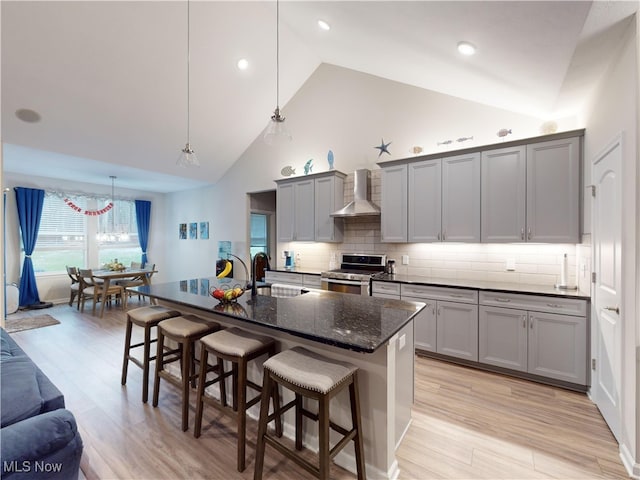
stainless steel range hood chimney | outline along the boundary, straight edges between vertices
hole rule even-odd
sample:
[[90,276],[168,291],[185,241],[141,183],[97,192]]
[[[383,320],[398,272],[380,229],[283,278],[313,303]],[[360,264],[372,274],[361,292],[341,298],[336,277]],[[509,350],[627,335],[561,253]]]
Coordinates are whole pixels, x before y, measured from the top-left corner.
[[339,210],[330,214],[331,217],[348,217],[371,216],[380,216],[380,208],[369,200],[370,175],[370,171],[366,169],[360,169],[355,171],[354,178],[354,200]]

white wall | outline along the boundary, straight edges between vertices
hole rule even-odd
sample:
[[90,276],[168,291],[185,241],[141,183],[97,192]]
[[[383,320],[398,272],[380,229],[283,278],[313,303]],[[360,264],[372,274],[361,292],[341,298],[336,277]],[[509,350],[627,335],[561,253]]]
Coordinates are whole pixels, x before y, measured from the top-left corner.
[[[170,231],[167,253],[180,259],[171,263],[169,275],[174,280],[192,277],[213,275],[219,239],[234,241],[234,252],[248,261],[248,223],[247,193],[275,189],[274,180],[282,178],[281,169],[289,164],[296,169],[296,175],[302,175],[304,163],[313,158],[313,173],[328,170],[327,153],[330,148],[335,154],[335,168],[348,174],[357,168],[377,169],[376,161],[410,157],[414,146],[422,146],[425,154],[445,150],[499,142],[496,132],[502,128],[513,129],[509,140],[537,136],[543,120],[506,111],[331,65],[322,64],[282,110],[294,141],[284,146],[272,147],[265,145],[260,136],[254,141],[217,185],[199,190],[169,195],[166,222]],[[210,241],[177,240],[178,223],[210,221]],[[315,254],[322,270],[328,268],[328,259],[322,252],[322,245],[313,244],[308,259],[302,258],[303,266]],[[382,140],[389,142],[391,155],[378,156],[377,146]],[[559,124],[562,131],[577,128],[576,121],[571,119]],[[455,139],[472,135],[475,140],[459,143]],[[451,146],[438,146],[437,143],[449,139],[454,140]],[[271,113],[265,111],[265,126]]]
[[639,209],[637,184],[640,179],[638,164],[638,78],[638,37],[637,20],[630,23],[623,46],[617,54],[618,56],[596,90],[585,119],[586,126],[585,147],[585,166],[589,168],[594,157],[619,134],[623,135],[622,179],[623,183],[622,202],[623,207],[622,270],[622,339],[622,389],[621,394],[622,416],[621,450],[635,456],[636,474],[640,476],[639,464],[640,454],[636,438],[636,430],[638,426],[638,401],[636,385],[637,379],[636,350],[639,346],[640,320],[638,316],[638,298],[640,294],[640,284],[638,280],[638,242],[640,235],[637,217]]
[[[15,199],[13,188],[18,187],[37,188],[46,190],[65,191],[72,193],[103,194],[110,195],[111,185],[97,185],[33,176],[4,173],[2,177],[2,187],[12,189],[7,195],[6,218],[6,253],[7,282],[19,283],[21,269],[20,256],[20,232]],[[154,281],[164,281],[168,278],[163,270],[165,248],[164,195],[118,188],[116,188],[116,201],[119,197],[152,201],[148,254],[149,262],[158,264],[159,273],[154,277]],[[66,273],[62,275],[39,275],[36,280],[41,301],[56,302],[69,299],[69,279]],[[87,265],[87,267],[94,267],[97,265]]]

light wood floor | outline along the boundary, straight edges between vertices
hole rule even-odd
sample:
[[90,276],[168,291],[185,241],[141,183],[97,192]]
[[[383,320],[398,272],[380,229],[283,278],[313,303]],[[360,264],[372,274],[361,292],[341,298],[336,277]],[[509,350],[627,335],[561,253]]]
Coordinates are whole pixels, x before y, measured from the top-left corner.
[[[595,407],[585,395],[423,358],[416,357],[416,400],[411,427],[397,453],[401,479],[497,479],[552,478],[573,479],[628,478],[618,455],[618,446]],[[79,313],[73,308],[63,305],[46,310],[18,313],[13,315],[36,315],[47,313],[58,319],[61,324],[11,335],[64,393],[68,407],[76,416],[85,446],[82,467],[86,479],[252,479],[256,423],[248,421],[248,468],[241,474],[235,470],[235,429],[233,423],[210,408],[205,409],[202,437],[194,439],[192,431],[182,432],[180,428],[180,398],[176,389],[163,383],[159,408],[141,402],[141,370],[131,365],[127,387],[120,386],[125,314],[117,308],[107,309],[103,319]],[[311,479],[305,471],[268,448],[264,479]],[[334,465],[331,478],[351,479],[355,476]],[[138,306],[137,299],[131,299],[130,308]]]

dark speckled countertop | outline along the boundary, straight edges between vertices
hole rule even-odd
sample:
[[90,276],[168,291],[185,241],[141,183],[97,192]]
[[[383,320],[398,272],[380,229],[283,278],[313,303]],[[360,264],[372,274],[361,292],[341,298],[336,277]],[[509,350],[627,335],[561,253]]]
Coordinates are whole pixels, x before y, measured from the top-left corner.
[[367,296],[337,293],[319,290],[311,290],[307,293],[295,297],[277,298],[261,295],[252,298],[249,290],[230,305],[222,305],[216,300],[204,292],[209,289],[201,288],[202,280],[207,285],[216,283],[216,279],[194,279],[193,281],[168,283],[137,287],[132,290],[157,299],[187,306],[210,313],[215,313],[333,346],[360,352],[372,353],[385,344],[391,337],[405,326],[424,307],[424,303],[384,299]]
[[480,290],[500,292],[546,295],[589,300],[589,296],[577,290],[561,290],[550,286],[494,282],[478,280],[451,279],[395,274],[376,274],[371,280],[375,280],[396,283],[401,283],[461,288],[468,288]]

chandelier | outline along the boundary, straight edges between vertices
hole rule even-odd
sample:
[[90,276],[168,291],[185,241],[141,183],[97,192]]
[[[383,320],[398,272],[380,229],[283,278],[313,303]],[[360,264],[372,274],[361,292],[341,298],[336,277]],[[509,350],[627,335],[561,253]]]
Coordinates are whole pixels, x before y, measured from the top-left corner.
[[103,225],[102,231],[97,233],[96,239],[101,242],[126,242],[130,240],[130,236],[126,229],[124,224],[120,225],[118,230],[116,227],[116,216],[115,191],[115,182],[116,176],[110,176],[112,188],[111,189],[111,208],[109,213],[110,215],[110,221],[108,225]]

